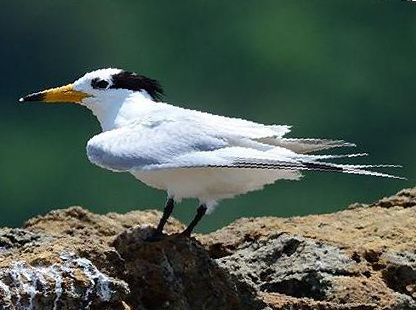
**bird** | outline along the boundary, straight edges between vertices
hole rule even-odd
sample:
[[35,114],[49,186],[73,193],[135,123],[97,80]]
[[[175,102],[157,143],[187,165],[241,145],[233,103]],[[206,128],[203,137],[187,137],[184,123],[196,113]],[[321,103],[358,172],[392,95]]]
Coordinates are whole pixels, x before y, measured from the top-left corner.
[[211,212],[219,201],[260,189],[279,180],[300,180],[303,171],[311,170],[394,178],[400,178],[393,175],[377,172],[371,168],[390,167],[398,167],[394,165],[358,165],[334,163],[335,159],[368,155],[364,153],[356,153],[341,155],[322,155],[320,151],[343,147],[352,147],[356,145],[340,140],[308,138],[293,138],[285,136],[292,130],[289,125],[266,125],[248,120],[217,115],[176,106],[163,101],[164,92],[160,83],[156,80],[134,72],[113,68],[107,68],[88,72],[71,84],[30,94],[19,99],[20,103],[37,101],[49,103],[62,102],[72,102],[86,107],[97,117],[103,131],[94,136],[87,142],[86,151],[89,161],[97,166],[116,172],[129,172],[136,178],[151,187],[166,191],[167,198],[162,216],[153,234],[154,241],[162,236],[164,227],[173,211],[174,205],[184,199],[193,198],[199,201],[195,216],[182,234],[189,237],[197,224],[205,214]]

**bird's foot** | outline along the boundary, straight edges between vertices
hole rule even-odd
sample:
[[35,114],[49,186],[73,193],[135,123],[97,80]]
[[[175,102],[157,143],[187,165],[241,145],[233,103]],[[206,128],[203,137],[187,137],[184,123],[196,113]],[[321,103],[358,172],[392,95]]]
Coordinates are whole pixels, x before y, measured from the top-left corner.
[[163,232],[157,231],[156,229],[156,231],[144,240],[147,242],[156,242],[162,240],[164,236]]
[[180,233],[179,235],[183,236],[187,238],[190,238],[192,233],[192,229],[189,229],[189,227],[187,228]]

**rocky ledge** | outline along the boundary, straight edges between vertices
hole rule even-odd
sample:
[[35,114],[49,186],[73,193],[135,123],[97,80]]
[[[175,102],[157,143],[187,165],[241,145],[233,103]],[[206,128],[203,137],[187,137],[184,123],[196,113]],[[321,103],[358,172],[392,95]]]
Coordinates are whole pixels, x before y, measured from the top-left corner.
[[270,309],[416,309],[416,188],[403,190],[395,195],[370,205],[355,204],[344,211],[331,214],[286,218],[245,218],[215,232],[189,239],[176,234],[183,229],[183,224],[173,219],[168,222],[166,236],[158,242],[144,242],[161,216],[158,211],[138,211],[122,214],[95,215],[79,207],[57,210],[30,220],[20,229],[0,228],[0,309],[190,309]]

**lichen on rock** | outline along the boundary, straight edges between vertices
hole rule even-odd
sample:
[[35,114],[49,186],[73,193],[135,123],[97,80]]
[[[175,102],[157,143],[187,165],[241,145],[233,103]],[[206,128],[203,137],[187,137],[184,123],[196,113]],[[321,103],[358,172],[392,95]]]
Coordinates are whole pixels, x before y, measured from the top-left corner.
[[101,272],[88,259],[78,257],[73,253],[61,253],[60,260],[51,265],[31,265],[23,261],[17,261],[7,268],[0,268],[0,289],[3,291],[1,295],[4,302],[3,307],[7,309],[7,307],[21,309],[62,309],[63,304],[67,307],[83,309],[89,309],[93,306],[97,306],[104,303],[114,302],[120,299],[129,292],[127,284],[123,281],[112,278]]

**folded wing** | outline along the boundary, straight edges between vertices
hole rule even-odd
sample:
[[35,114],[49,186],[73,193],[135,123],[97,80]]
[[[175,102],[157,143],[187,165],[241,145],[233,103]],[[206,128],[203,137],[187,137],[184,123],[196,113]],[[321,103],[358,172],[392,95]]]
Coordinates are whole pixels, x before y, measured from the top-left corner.
[[[343,157],[338,155],[310,155],[306,153],[332,148],[353,145],[343,141],[335,140],[305,139],[290,139],[282,137],[289,131],[289,126],[269,126],[239,119],[228,118],[199,112],[182,114],[175,113],[174,115],[152,115],[145,119],[134,122],[127,126],[102,133],[92,138],[87,145],[87,152],[89,160],[98,166],[115,171],[150,171],[154,170],[201,167],[212,167],[287,170],[314,170],[371,175],[386,177],[395,177],[390,175],[365,170],[369,168],[381,166],[361,165],[348,165],[328,163],[322,160],[333,158]],[[353,157],[363,154],[351,154],[344,157]]]

